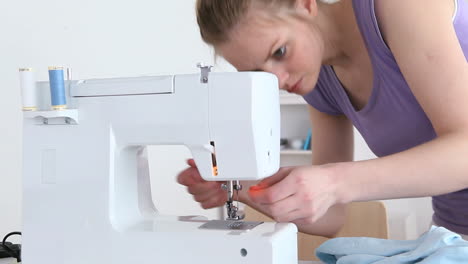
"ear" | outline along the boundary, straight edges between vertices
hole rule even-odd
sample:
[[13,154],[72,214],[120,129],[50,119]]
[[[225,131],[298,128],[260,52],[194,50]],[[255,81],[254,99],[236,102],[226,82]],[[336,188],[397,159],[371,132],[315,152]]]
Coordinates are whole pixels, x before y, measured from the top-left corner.
[[317,16],[318,10],[317,4],[317,0],[296,0],[296,7],[297,11],[301,14],[308,15],[313,17]]

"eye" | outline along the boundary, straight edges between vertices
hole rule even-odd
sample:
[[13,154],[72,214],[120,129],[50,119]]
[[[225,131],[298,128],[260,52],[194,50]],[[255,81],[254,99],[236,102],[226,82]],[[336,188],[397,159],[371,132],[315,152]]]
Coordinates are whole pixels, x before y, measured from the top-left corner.
[[274,52],[272,56],[276,59],[280,59],[284,57],[286,55],[287,49],[286,51],[286,46],[282,46]]

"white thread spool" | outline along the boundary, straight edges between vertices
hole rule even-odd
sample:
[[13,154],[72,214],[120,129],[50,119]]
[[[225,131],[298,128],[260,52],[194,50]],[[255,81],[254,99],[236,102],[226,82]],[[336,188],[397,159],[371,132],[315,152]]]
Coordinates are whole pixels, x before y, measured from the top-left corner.
[[37,93],[35,77],[32,68],[19,68],[21,92],[22,94],[23,111],[36,111],[37,109]]

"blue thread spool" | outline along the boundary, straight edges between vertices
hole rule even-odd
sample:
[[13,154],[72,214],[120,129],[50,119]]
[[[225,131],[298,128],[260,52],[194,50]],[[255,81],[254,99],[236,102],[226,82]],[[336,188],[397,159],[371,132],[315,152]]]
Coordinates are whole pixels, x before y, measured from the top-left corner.
[[49,67],[49,80],[50,84],[51,102],[52,108],[55,110],[62,110],[67,108],[66,103],[64,76],[63,67]]

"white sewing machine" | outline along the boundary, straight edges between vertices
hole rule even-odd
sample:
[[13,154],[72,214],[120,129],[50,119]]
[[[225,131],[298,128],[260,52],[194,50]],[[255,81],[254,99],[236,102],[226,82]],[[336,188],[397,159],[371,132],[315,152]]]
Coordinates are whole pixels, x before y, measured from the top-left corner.
[[229,206],[231,191],[227,197],[228,212],[232,213],[232,220],[208,220],[199,218],[167,216],[160,215],[152,202],[148,168],[143,155],[145,146],[167,144],[185,145],[190,149],[203,178],[210,181],[227,181],[228,191],[237,188],[239,180],[254,180],[266,177],[276,172],[279,165],[279,149],[280,117],[277,81],[274,75],[263,73],[209,73],[209,68],[202,67],[202,74],[67,81],[67,110],[50,110],[49,82],[37,82],[39,100],[38,111],[24,112],[23,221],[22,256],[23,264],[114,264],[195,263],[212,264],[267,263],[278,264],[297,263],[297,227],[292,224],[247,222],[236,220],[242,218]]

